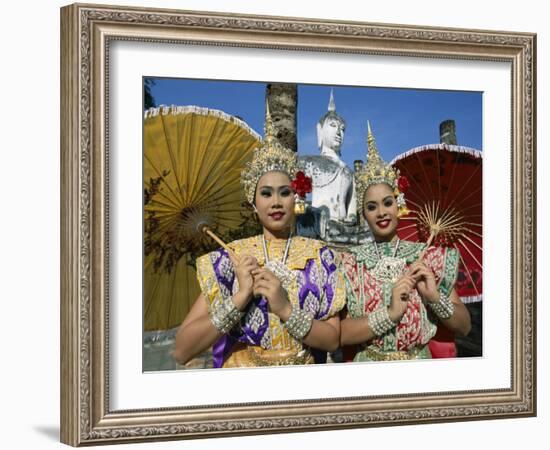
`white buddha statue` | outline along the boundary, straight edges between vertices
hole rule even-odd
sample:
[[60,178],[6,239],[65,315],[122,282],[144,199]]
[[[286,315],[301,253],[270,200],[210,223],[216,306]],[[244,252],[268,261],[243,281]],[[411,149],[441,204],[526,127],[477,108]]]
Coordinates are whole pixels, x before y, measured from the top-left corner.
[[345,223],[352,224],[356,223],[356,207],[355,192],[352,172],[340,158],[340,150],[343,142],[345,130],[345,121],[336,111],[333,93],[331,89],[328,110],[317,124],[317,136],[320,155],[306,155],[299,158],[300,164],[305,173],[312,178],[312,207],[327,211],[330,220]]

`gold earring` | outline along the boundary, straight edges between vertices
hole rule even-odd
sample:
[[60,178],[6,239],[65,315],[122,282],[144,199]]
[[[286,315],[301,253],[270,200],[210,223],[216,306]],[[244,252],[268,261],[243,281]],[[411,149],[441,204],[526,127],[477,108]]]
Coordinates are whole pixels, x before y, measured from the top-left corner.
[[294,211],[295,215],[301,215],[305,214],[306,209],[306,205],[304,200],[302,198],[298,198],[295,200]]
[[294,214],[298,216],[299,216],[306,213],[306,204],[305,199],[304,199],[297,194],[294,194]]

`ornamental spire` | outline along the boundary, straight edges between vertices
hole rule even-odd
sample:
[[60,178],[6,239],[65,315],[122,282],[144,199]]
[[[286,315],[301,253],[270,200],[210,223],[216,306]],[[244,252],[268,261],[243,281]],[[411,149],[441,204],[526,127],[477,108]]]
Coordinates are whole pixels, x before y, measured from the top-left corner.
[[367,164],[372,166],[376,165],[382,161],[379,152],[377,148],[375,139],[371,129],[370,121],[367,121],[368,130],[367,143],[367,154],[366,161],[367,159]]
[[328,111],[333,112],[336,110],[334,98],[333,91],[333,90],[331,87],[329,103],[328,107]]

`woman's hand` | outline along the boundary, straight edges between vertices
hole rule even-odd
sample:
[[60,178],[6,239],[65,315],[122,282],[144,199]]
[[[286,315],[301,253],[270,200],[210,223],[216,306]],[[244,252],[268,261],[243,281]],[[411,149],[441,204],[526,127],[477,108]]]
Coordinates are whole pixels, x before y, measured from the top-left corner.
[[410,266],[408,273],[415,279],[418,292],[425,302],[432,303],[439,301],[439,292],[437,288],[437,285],[433,271],[429,268],[421,261],[417,261]]
[[253,271],[254,282],[253,285],[253,294],[256,296],[264,296],[268,302],[271,311],[281,318],[285,322],[291,314],[291,305],[288,299],[287,292],[283,287],[280,280],[270,271],[264,268],[259,268],[254,270]]
[[410,275],[405,275],[397,280],[392,289],[392,299],[388,311],[390,319],[395,323],[399,323],[407,308],[410,293],[416,282],[415,278]]
[[233,265],[238,282],[239,288],[238,294],[248,303],[253,295],[253,287],[254,281],[252,273],[255,270],[259,268],[258,261],[254,257],[246,255],[242,256],[237,260],[230,254],[228,254]]

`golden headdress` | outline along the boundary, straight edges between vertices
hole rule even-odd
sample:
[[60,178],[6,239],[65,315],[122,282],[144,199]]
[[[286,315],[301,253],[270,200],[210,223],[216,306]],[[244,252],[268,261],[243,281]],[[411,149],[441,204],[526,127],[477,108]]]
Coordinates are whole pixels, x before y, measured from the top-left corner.
[[374,136],[370,126],[370,122],[368,122],[367,153],[367,161],[363,168],[355,174],[355,178],[357,199],[357,209],[358,213],[362,218],[364,195],[368,188],[372,185],[383,183],[388,184],[393,191],[396,197],[399,210],[399,216],[403,216],[409,213],[406,204],[403,191],[408,187],[408,182],[404,177],[400,176],[399,170],[386,163],[381,157],[377,148]]
[[294,179],[298,170],[296,153],[289,149],[282,146],[275,137],[275,131],[269,109],[269,105],[266,105],[266,119],[264,131],[265,136],[261,147],[255,150],[251,161],[247,163],[245,168],[241,173],[241,182],[247,199],[250,204],[254,203],[255,192],[257,184],[261,176],[270,171],[278,171],[286,173],[292,181]]

